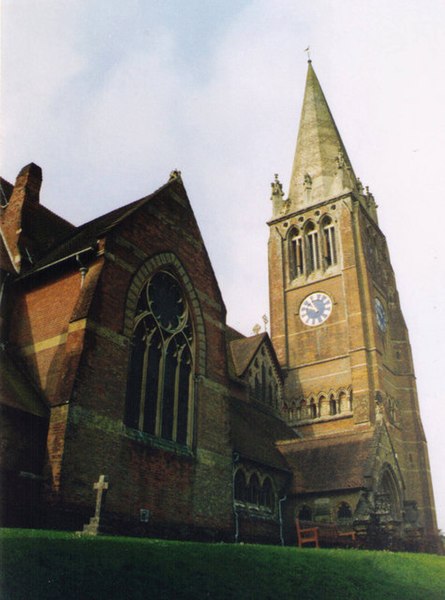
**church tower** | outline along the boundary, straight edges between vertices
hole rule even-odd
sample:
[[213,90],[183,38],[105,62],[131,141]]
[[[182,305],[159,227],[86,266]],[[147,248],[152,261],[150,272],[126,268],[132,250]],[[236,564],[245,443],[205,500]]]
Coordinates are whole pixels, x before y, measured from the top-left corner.
[[[376,519],[390,531],[403,536],[407,531],[434,540],[437,529],[427,447],[420,416],[408,333],[402,314],[385,238],[379,227],[375,199],[356,176],[310,60],[288,199],[277,176],[272,184],[273,215],[270,222],[269,267],[271,337],[286,378],[283,417],[301,435],[301,439],[285,450],[291,463],[295,459],[295,512],[303,506],[314,514],[329,513],[333,519],[347,502],[350,519],[366,521]],[[311,452],[315,459],[324,462],[326,484],[317,483],[313,468],[311,484],[305,487],[296,480],[307,478],[302,465]],[[348,488],[348,502],[342,501],[342,488]],[[349,471],[348,482],[340,474],[343,468]],[[356,492],[351,478],[351,472],[356,474]],[[342,455],[332,449],[343,446]]]

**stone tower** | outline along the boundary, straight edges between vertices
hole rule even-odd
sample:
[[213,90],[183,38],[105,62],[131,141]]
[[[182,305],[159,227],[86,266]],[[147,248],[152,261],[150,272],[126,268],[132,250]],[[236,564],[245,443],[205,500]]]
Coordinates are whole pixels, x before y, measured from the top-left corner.
[[[346,484],[352,519],[367,521],[375,519],[389,530],[403,536],[407,532],[434,540],[437,529],[427,447],[420,416],[408,333],[402,314],[385,238],[378,225],[376,206],[373,196],[357,179],[310,60],[288,199],[277,176],[272,184],[273,215],[270,222],[269,267],[271,337],[286,378],[283,416],[302,436],[302,444],[312,449],[342,443],[346,454],[350,445],[348,469],[363,475],[352,494],[353,483]],[[341,498],[341,490],[319,485],[315,482],[305,498],[311,505],[328,497],[337,498],[330,510],[335,511]],[[368,440],[357,457],[362,465],[353,465],[355,450],[351,441]],[[335,474],[330,480],[340,482],[343,457],[329,467]]]

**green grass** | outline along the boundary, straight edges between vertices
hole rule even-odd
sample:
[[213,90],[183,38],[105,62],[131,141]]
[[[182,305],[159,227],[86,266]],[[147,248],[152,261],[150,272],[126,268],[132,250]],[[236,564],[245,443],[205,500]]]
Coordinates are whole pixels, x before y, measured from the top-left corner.
[[65,600],[136,599],[168,600],[187,599],[254,599],[337,600],[393,600],[445,599],[445,557],[433,555],[345,550],[301,549],[251,545],[208,544],[119,537],[78,537],[71,533],[45,531],[0,529],[1,567],[1,600],[61,599]]

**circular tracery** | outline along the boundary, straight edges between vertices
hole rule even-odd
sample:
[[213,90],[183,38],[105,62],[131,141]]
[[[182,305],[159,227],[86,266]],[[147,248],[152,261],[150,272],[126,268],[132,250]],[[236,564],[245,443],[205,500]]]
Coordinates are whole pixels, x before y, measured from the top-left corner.
[[162,271],[155,274],[150,281],[147,287],[147,295],[148,305],[153,315],[163,329],[169,332],[174,332],[183,326],[187,317],[187,311],[182,290],[177,281],[167,272]]

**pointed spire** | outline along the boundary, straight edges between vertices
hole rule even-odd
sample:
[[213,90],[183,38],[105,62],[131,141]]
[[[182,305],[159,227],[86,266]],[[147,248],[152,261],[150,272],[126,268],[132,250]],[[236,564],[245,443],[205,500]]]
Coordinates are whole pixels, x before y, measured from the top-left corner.
[[296,149],[289,191],[289,200],[294,210],[320,202],[347,192],[356,189],[356,178],[346,151],[324,95],[310,60],[309,59],[305,92],[302,109]]

